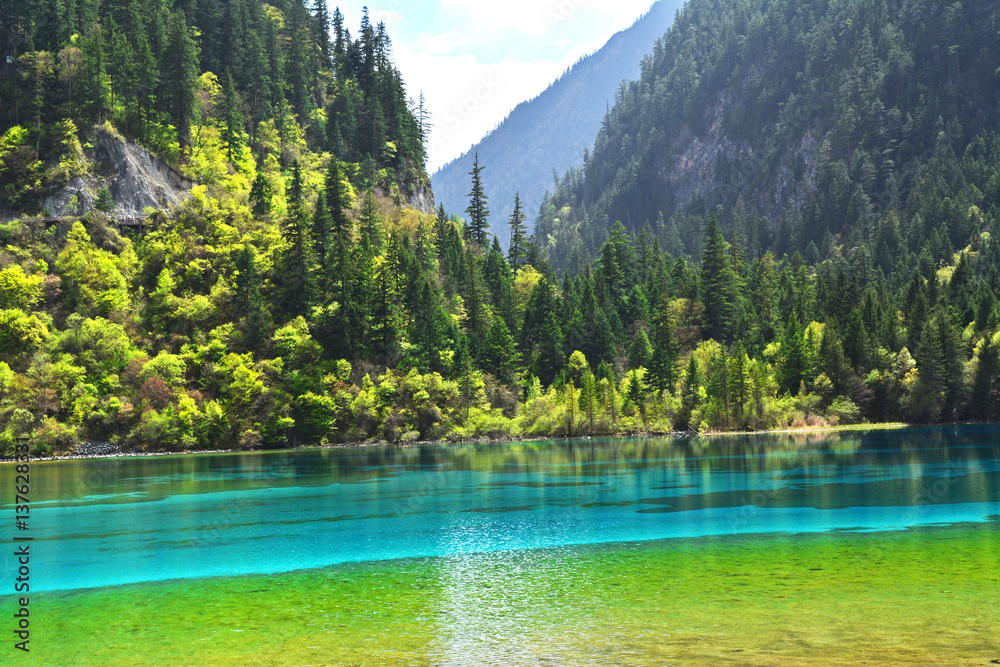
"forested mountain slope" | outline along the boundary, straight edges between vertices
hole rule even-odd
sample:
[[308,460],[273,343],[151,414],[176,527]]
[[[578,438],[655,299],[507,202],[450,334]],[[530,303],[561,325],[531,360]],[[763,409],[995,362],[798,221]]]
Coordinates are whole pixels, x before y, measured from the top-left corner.
[[355,40],[337,9],[331,17],[324,1],[307,7],[299,0],[182,0],[173,4],[150,0],[4,0],[0,32],[0,96],[6,102],[0,106],[0,208],[29,213],[40,210],[43,199],[75,177],[93,174],[93,125],[109,122],[125,137],[137,141],[189,177],[204,184],[262,176],[271,191],[282,191],[288,165],[307,154],[332,154],[358,174],[375,175],[379,189],[407,198],[420,196],[429,212],[433,205],[426,173],[422,113],[408,98],[400,74],[391,61],[391,42],[384,25],[372,25],[366,13]]
[[[855,246],[868,241],[873,252],[888,210],[895,210],[906,250],[916,258],[925,247],[935,262],[948,257],[947,246],[966,246],[970,229],[964,218],[971,204],[995,203],[995,187],[976,165],[972,174],[962,172],[963,163],[990,164],[1000,113],[1000,61],[996,3],[966,1],[948,3],[925,0],[881,2],[830,1],[692,0],[643,65],[641,77],[620,90],[614,107],[604,120],[586,167],[568,174],[538,221],[538,240],[552,245],[550,256],[556,266],[564,266],[577,244],[593,255],[617,219],[635,233],[647,225],[671,254],[699,254],[706,213],[717,209],[724,227],[735,226],[754,258],[769,248],[780,254],[822,245],[827,232]],[[897,257],[905,268],[914,264],[906,255]],[[949,199],[944,209],[930,203]],[[568,214],[556,212],[571,203]]]
[[483,176],[486,193],[490,201],[492,229],[505,248],[510,240],[505,225],[513,210],[515,193],[520,191],[524,209],[533,218],[538,211],[546,192],[553,187],[553,170],[562,173],[571,167],[583,165],[584,152],[591,147],[602,118],[622,81],[636,78],[640,72],[640,63],[671,24],[683,0],[659,0],[631,27],[616,34],[597,52],[582,59],[536,98],[518,105],[500,125],[463,155],[444,166],[433,175],[434,191],[448,211],[464,212],[469,188],[469,174],[477,150],[481,164],[486,166]]
[[[64,3],[17,4],[2,40],[9,59],[3,73],[5,123],[0,158],[4,205],[37,212],[41,196],[82,173],[93,178],[90,137],[134,136],[198,183],[172,212],[151,211],[140,230],[125,233],[107,218],[108,195],[79,220],[28,216],[0,223],[0,455],[10,455],[17,435],[28,433],[36,453],[67,451],[90,439],[134,450],[283,447],[321,443],[775,428],[903,419],[923,423],[1000,417],[1000,139],[997,135],[997,46],[994,8],[980,3],[693,0],[604,121],[591,160],[561,180],[533,238],[516,217],[508,253],[488,231],[481,173],[470,179],[467,225],[440,207],[436,217],[405,206],[423,181],[421,115],[406,109],[384,28],[364,23],[355,42],[334,13],[329,69],[323,63],[323,11],[309,12],[297,1],[276,5],[194,3],[184,12],[132,11],[161,5],[124,0],[87,19],[85,0],[70,15],[82,33],[52,31]],[[223,8],[259,8],[262,35],[276,37],[270,90],[245,77],[253,58],[216,74],[227,55],[219,43],[240,21],[208,20]],[[159,15],[175,47],[159,52],[147,86],[115,83],[145,58],[116,59],[115,53],[158,53],[147,33]],[[746,157],[734,182],[714,177],[727,155]],[[117,33],[114,26],[131,19],[140,27]]]

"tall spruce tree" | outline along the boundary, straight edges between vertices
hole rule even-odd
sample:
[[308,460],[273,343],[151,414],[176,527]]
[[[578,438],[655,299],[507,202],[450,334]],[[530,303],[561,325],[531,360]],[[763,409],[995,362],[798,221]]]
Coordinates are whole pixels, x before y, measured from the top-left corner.
[[240,110],[240,104],[231,73],[228,68],[223,78],[223,96],[221,113],[222,119],[221,137],[226,146],[228,159],[232,163],[236,164],[236,158],[242,158],[245,145],[243,134],[243,116]]
[[167,35],[167,45],[161,57],[160,70],[163,74],[163,83],[167,103],[173,121],[177,129],[180,142],[183,146],[188,143],[194,111],[198,71],[198,47],[190,35],[184,13],[175,10],[170,16]]
[[472,243],[481,248],[486,245],[489,226],[488,218],[490,213],[488,206],[488,200],[483,186],[481,174],[484,168],[479,165],[477,150],[473,167],[469,174],[472,178],[472,186],[469,194],[470,202],[469,206],[466,210],[469,216],[468,222],[469,236]]
[[305,209],[301,168],[298,161],[293,161],[291,168],[292,176],[289,188],[288,214],[282,232],[287,245],[284,253],[282,279],[285,291],[285,307],[289,314],[293,316],[306,314],[314,303],[314,277],[311,269],[313,262],[313,246],[308,215]]
[[700,277],[700,290],[704,308],[705,333],[707,337],[722,342],[727,342],[731,339],[735,313],[734,309],[736,298],[736,276],[731,265],[724,238],[714,211],[710,216],[706,227]]
[[510,244],[508,252],[508,257],[511,267],[516,271],[520,264],[521,260],[525,255],[525,240],[527,235],[526,216],[523,212],[519,191],[515,195],[515,200],[514,209],[509,222],[510,228]]

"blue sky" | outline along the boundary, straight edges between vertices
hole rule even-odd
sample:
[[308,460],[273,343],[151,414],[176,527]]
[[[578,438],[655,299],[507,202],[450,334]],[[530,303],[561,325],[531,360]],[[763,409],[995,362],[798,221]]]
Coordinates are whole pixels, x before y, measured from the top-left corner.
[[[652,0],[507,0],[498,3],[487,0],[387,0],[368,4],[373,23],[384,19],[393,42],[393,55],[414,100],[423,91],[435,128],[428,145],[430,172],[458,156],[498,124],[519,103],[538,94],[581,57],[597,50],[616,32],[629,26],[650,7]],[[352,35],[356,36],[361,14],[361,5],[339,4]]]

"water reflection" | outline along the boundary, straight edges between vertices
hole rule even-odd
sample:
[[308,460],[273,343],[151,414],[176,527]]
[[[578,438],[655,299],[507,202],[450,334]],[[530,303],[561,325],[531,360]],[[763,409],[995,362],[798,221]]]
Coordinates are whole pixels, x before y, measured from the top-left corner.
[[[38,463],[33,466],[33,500],[38,515],[32,527],[39,547],[39,589],[74,588],[140,581],[293,570],[345,562],[425,556],[453,556],[456,587],[478,575],[461,565],[472,555],[581,544],[756,533],[895,530],[914,526],[986,521],[1000,514],[998,426],[975,426],[801,435],[731,436],[707,439],[604,439],[488,445],[394,447]],[[498,571],[489,558],[520,559],[517,554],[484,557],[488,572]]]
[[442,665],[494,664],[503,665],[536,663],[544,656],[547,661],[558,656],[562,647],[559,636],[541,638],[536,635],[538,629],[569,622],[572,611],[566,607],[571,589],[579,574],[570,555],[561,550],[544,550],[467,553],[442,559],[440,576],[442,596],[436,621],[441,633],[431,648],[432,663]]

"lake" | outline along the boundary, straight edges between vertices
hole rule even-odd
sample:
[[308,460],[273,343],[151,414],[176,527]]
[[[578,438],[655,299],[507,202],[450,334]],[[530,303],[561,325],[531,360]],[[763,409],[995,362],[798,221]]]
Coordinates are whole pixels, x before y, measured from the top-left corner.
[[697,439],[603,439],[482,445],[381,447],[32,463],[32,654],[24,664],[82,665],[237,664],[795,664],[986,664],[1000,658],[1000,428],[995,425],[809,434],[732,436]]

